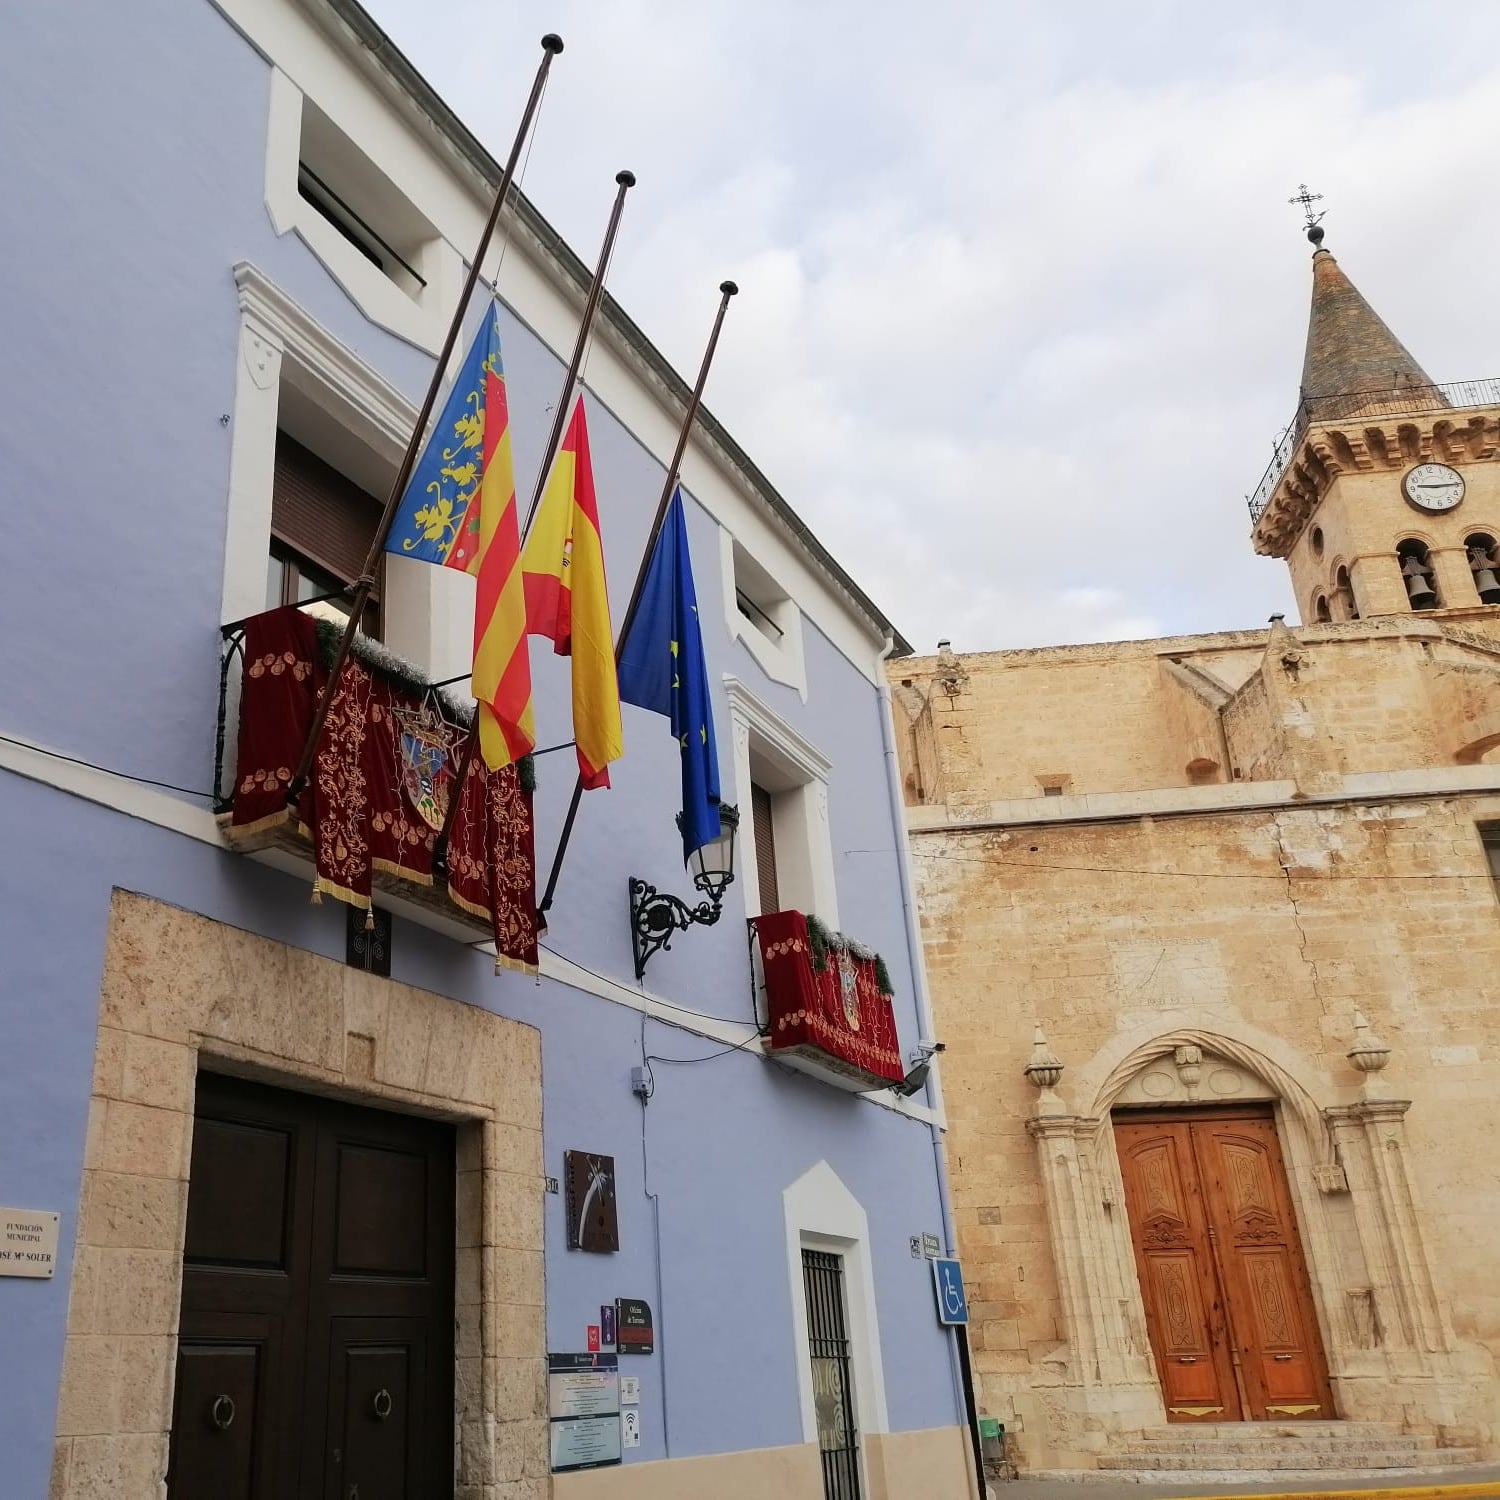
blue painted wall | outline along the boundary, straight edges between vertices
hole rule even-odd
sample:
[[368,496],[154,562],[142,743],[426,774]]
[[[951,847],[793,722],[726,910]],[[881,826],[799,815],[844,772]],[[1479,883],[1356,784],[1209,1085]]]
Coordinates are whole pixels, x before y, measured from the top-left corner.
[[[332,332],[416,399],[428,372],[425,357],[368,323],[296,237],[276,238],[262,203],[269,66],[205,0],[66,1],[9,15],[0,64],[0,217],[9,251],[0,286],[0,464],[6,515],[0,542],[0,734],[23,736],[120,771],[205,790],[210,786],[230,431],[238,323],[232,264],[252,260]],[[397,923],[395,978],[535,1024],[543,1035],[546,1171],[557,1175],[566,1147],[612,1151],[618,1163],[622,1252],[611,1258],[566,1252],[561,1197],[547,1199],[549,1344],[578,1349],[602,1302],[624,1294],[656,1301],[656,1224],[646,1180],[659,1203],[662,1355],[633,1362],[644,1383],[644,1442],[633,1460],[663,1456],[663,1377],[674,1456],[801,1441],[780,1191],[825,1158],[869,1212],[890,1421],[898,1431],[958,1421],[945,1336],[936,1328],[926,1264],[909,1259],[907,1235],[941,1227],[931,1142],[926,1127],[735,1052],[695,1065],[654,1063],[657,1091],[644,1113],[628,1082],[643,1056],[703,1058],[717,1045],[563,986],[492,974],[487,959],[422,929]],[[0,1281],[0,1443],[7,1500],[41,1500],[47,1487],[110,889],[133,889],[312,951],[342,957],[343,911],[307,903],[307,884],[0,771],[0,1204],[63,1208],[62,1265],[54,1282]],[[883,950],[897,984],[897,1022],[905,1047],[918,1036],[875,689],[810,625],[805,629],[809,701],[770,681],[725,631],[715,522],[694,505],[688,517],[712,673],[732,672],[835,762],[829,800],[842,924]],[[625,890],[632,872],[681,890],[675,747],[662,721],[626,708],[627,753],[610,792],[588,795],[547,941],[562,954],[615,979],[631,976]],[[618,616],[661,481],[661,467],[595,402],[590,426]],[[652,963],[652,989],[683,1005],[742,1022],[751,1019],[742,905],[733,887],[719,927],[697,931]],[[505,342],[520,489],[527,491],[560,375],[559,361],[512,318]],[[574,769],[565,753],[540,761],[539,852],[550,856]],[[535,652],[543,742],[568,736],[565,667]],[[715,709],[727,782],[730,726],[721,694]]]

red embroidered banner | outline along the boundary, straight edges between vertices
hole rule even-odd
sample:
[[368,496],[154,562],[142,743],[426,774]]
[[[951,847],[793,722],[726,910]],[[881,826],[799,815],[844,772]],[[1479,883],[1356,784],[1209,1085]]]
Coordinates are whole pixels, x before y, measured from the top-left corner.
[[[351,656],[343,672],[301,803],[298,828],[311,844],[317,872],[313,889],[368,910],[375,871],[431,888],[433,847],[454,794],[460,797],[448,847],[448,898],[465,912],[491,921],[500,965],[536,972],[537,954],[534,830],[531,799],[513,765],[491,773],[476,754],[461,789],[455,783],[468,726],[454,718],[437,693],[415,694]],[[257,615],[246,622],[236,778],[230,827],[241,838],[291,822],[285,795],[327,674],[319,654],[316,621],[293,606]]]
[[770,1031],[767,1046],[773,1056],[778,1050],[815,1051],[827,1065],[845,1076],[857,1076],[873,1090],[905,1077],[890,997],[880,990],[874,961],[837,948],[828,949],[826,968],[816,969],[805,915],[794,910],[760,916],[754,920],[764,972]]

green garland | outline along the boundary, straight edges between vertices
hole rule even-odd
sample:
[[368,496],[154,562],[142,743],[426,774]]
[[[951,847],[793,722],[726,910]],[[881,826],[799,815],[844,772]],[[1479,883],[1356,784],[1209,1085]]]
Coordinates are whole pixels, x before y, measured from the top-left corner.
[[873,962],[877,987],[884,996],[893,997],[894,990],[886,963],[880,954],[857,940],[831,929],[816,915],[808,914],[806,918],[813,967],[816,972],[827,972],[830,960],[829,955],[833,952],[848,952],[856,959]]
[[[420,670],[383,644],[357,632],[351,645],[350,655],[373,675],[407,696],[421,698],[433,693],[439,700],[445,716],[467,728],[472,727],[476,706],[447,688],[434,688],[430,679]],[[336,622],[319,616],[315,621],[321,664],[326,669],[332,669],[346,627]],[[528,794],[535,792],[536,780],[534,757],[527,753],[516,765],[521,788]]]

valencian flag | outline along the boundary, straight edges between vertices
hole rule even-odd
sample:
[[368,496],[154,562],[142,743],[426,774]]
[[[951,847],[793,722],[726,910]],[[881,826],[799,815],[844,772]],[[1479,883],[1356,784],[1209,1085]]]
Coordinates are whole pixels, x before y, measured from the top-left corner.
[[620,705],[602,545],[583,400],[580,394],[536,514],[522,557],[527,632],[552,639],[556,654],[572,656],[572,702],[574,735],[582,781],[586,788],[609,787],[608,764],[624,753]]
[[519,759],[535,746],[535,736],[518,527],[505,382],[501,357],[497,307],[492,303],[471,347],[400,504],[384,550],[470,573],[476,577],[472,690],[477,701],[481,752],[488,768],[498,769]]
[[619,688],[621,699],[667,716],[681,753],[682,807],[681,826],[685,859],[720,835],[720,785],[707,672],[687,535],[681,488],[675,490],[649,561],[637,611],[620,651]]

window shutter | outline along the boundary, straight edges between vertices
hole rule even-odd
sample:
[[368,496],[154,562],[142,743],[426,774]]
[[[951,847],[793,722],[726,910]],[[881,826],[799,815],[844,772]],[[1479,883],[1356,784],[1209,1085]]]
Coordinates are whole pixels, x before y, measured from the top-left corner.
[[767,790],[752,782],[751,794],[753,833],[756,855],[759,898],[761,913],[772,913],[781,910],[778,888],[771,796]]
[[[381,503],[282,431],[278,431],[274,468],[272,535],[342,582],[351,583],[358,579],[381,515]],[[379,574],[372,597],[379,597]]]

